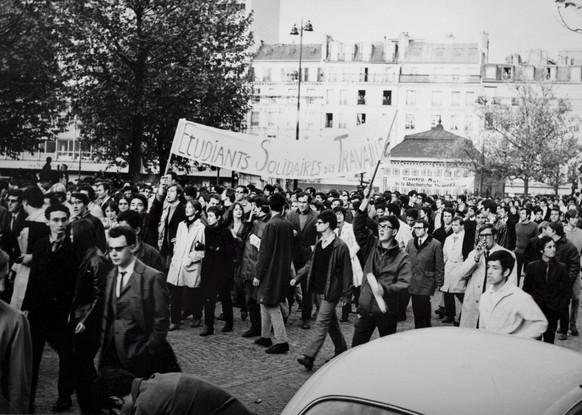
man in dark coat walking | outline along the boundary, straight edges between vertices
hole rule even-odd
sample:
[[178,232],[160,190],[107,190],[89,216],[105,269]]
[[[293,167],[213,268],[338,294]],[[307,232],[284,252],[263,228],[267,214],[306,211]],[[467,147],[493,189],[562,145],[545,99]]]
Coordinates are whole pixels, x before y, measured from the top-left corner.
[[[269,203],[272,215],[264,230],[260,243],[259,256],[256,268],[256,276],[253,281],[253,286],[258,287],[257,298],[261,308],[261,337],[255,341],[256,344],[267,347],[266,352],[272,354],[286,353],[289,349],[282,311],[288,313],[286,293],[289,286],[292,256],[293,225],[283,217],[286,201],[282,194],[277,193],[271,196]],[[271,327],[273,327],[275,343],[273,345],[270,337]]]

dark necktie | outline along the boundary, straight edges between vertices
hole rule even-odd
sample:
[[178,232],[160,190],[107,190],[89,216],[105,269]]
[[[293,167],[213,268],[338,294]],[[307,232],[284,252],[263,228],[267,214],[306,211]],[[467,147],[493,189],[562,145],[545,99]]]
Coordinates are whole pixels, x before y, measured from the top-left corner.
[[60,249],[61,241],[53,241],[51,244],[51,250],[54,254],[56,252]]
[[13,214],[11,218],[10,229],[12,231],[14,230],[14,226],[16,218],[16,215]]
[[546,284],[548,284],[549,278],[549,268],[550,266],[549,261],[547,264],[546,262],[545,278]]
[[121,292],[124,285],[123,281],[124,279],[124,277],[127,272],[128,271],[120,271],[118,275],[118,298],[121,294]]
[[486,290],[487,284],[487,268],[489,252],[488,250],[485,250],[484,254],[485,262],[485,273],[482,292],[483,294]]

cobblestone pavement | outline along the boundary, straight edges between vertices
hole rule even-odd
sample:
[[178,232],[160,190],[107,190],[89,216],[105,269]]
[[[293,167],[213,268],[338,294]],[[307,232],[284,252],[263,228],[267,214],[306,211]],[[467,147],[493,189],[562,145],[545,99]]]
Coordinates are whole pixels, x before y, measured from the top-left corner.
[[[284,355],[267,355],[262,347],[254,345],[253,339],[245,339],[240,336],[249,326],[249,321],[241,321],[240,314],[235,308],[235,318],[234,331],[230,333],[220,333],[223,323],[218,321],[215,327],[215,336],[199,337],[200,328],[190,328],[190,320],[185,321],[180,330],[170,332],[168,338],[178,357],[183,372],[197,375],[225,388],[258,414],[279,414],[286,404],[311,374],[295,361],[304,346],[310,341],[312,330],[301,330],[301,314],[294,305],[287,327],[290,346],[290,352]],[[49,413],[56,397],[56,389],[58,361],[56,354],[47,346],[42,362],[36,401],[37,413]],[[333,345],[328,337],[315,362],[314,372],[324,364],[326,360],[333,356]],[[556,340],[556,346],[582,351],[582,338],[570,336],[567,341]],[[349,322],[340,324],[348,345],[351,343],[355,315],[351,313]],[[412,313],[409,305],[407,321],[399,323],[398,332],[413,328]],[[441,297],[438,294],[432,300],[433,310]],[[75,405],[66,413],[73,414],[80,413]],[[435,318],[433,322],[433,326],[442,326],[441,322]],[[378,338],[376,332],[372,339]],[[338,309],[338,315],[342,312]]]

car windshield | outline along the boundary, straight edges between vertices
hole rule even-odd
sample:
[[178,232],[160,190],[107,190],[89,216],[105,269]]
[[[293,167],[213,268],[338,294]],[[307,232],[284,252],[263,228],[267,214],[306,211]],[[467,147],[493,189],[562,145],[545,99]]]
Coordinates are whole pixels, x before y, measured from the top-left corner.
[[393,415],[414,414],[414,412],[404,411],[385,407],[381,407],[374,403],[370,402],[339,400],[326,400],[319,402],[305,412],[303,413],[306,415],[326,415],[330,414],[339,415],[350,415],[354,414],[363,415]]

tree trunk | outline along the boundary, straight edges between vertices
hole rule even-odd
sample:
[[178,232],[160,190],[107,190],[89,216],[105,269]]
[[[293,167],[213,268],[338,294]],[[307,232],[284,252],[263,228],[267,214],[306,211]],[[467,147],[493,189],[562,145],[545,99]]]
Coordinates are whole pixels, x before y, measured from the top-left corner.
[[138,113],[133,116],[132,124],[131,143],[129,151],[129,167],[128,172],[132,180],[138,180],[141,172],[141,144],[143,137],[144,124],[143,123],[143,116]]
[[529,192],[529,177],[525,177],[524,179],[523,177],[524,187],[524,196],[527,197]]

